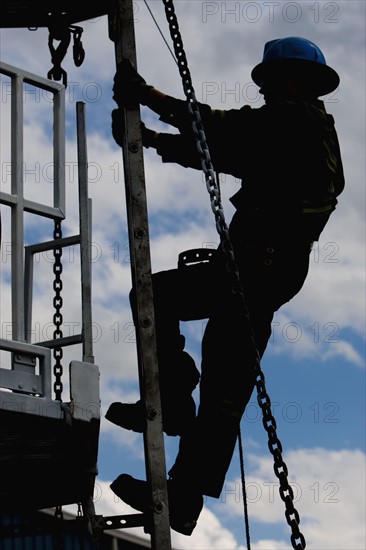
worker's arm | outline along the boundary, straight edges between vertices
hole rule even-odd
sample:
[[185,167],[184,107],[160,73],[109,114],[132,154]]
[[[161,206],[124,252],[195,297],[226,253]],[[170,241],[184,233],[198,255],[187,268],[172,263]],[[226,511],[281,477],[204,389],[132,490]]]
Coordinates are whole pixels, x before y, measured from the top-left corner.
[[[163,162],[174,162],[180,164],[185,167],[189,167],[198,169],[202,168],[195,140],[184,135],[180,134],[170,134],[157,132],[148,128],[141,121],[141,134],[144,147],[156,149],[157,153],[161,156]],[[122,109],[116,109],[112,111],[112,134],[117,144],[123,147],[124,132],[123,113]]]
[[178,128],[177,120],[181,120],[188,117],[187,105],[186,101],[176,99],[162,92],[151,85],[147,84],[144,78],[137,72],[130,60],[124,59],[118,66],[114,79],[113,92],[113,97],[119,108],[131,109],[140,104],[148,107],[160,116],[161,120]]
[[[145,80],[136,70],[129,60],[123,60],[118,66],[114,80],[113,93],[113,98],[121,109],[112,112],[112,128],[114,137],[117,143],[121,145],[121,134],[123,127],[120,118],[122,108],[134,108],[140,104],[148,107],[160,116],[162,121],[177,128],[181,134],[160,134],[142,127],[142,136],[144,147],[154,147],[164,162],[174,162],[194,168],[201,169],[201,161],[196,142],[197,138],[194,134],[192,126],[192,117],[189,112],[186,100],[177,99],[164,93],[152,86],[147,84]],[[228,119],[225,111],[213,111],[209,105],[199,103],[199,112],[216,170],[223,171],[236,177],[240,177],[237,165],[240,157],[236,155],[236,159],[232,160],[234,148],[232,144],[236,133],[231,130],[231,121],[235,120],[231,113]]]
[[168,96],[162,92],[154,87],[151,87],[146,94],[145,99],[144,105],[145,105],[158,114],[161,115],[164,113],[165,109],[166,97]]

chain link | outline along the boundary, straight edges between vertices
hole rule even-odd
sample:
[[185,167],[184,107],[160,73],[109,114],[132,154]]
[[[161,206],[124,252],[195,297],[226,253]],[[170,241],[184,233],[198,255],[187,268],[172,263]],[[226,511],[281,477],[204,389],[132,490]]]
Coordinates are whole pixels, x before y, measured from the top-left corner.
[[245,302],[243,289],[240,280],[239,270],[235,260],[233,247],[229,235],[229,231],[225,219],[218,186],[206,139],[185,53],[173,2],[173,0],[163,0],[167,19],[179,70],[182,79],[183,87],[188,103],[188,110],[193,120],[192,125],[197,143],[197,148],[201,156],[202,169],[205,175],[206,186],[211,198],[211,207],[215,217],[217,230],[220,237],[220,242],[227,259],[227,267],[232,279],[232,289],[238,300],[238,304],[246,319],[251,340],[255,354],[254,369],[256,377],[257,399],[263,415],[263,425],[268,435],[268,443],[269,449],[274,458],[274,471],[279,480],[280,486],[279,491],[286,508],[285,514],[287,522],[291,528],[291,542],[294,550],[304,550],[306,546],[305,538],[299,529],[300,517],[293,504],[293,491],[287,480],[288,469],[282,457],[282,446],[276,432],[276,422],[271,411],[271,402],[265,387],[265,378],[261,368],[259,355],[255,345],[254,334],[250,324],[249,313]]
[[82,64],[85,58],[85,53],[81,39],[82,34],[84,29],[78,26],[70,25],[69,29],[73,34],[73,58],[75,66],[78,67]]
[[[63,268],[61,263],[62,251],[62,247],[55,247],[53,250],[54,260],[53,269],[54,277],[53,288],[55,293],[53,301],[55,312],[53,316],[53,323],[55,327],[53,334],[53,339],[56,340],[63,337],[62,327],[63,317],[61,310],[63,303],[61,293],[63,286],[61,276]],[[61,401],[62,401],[62,392],[63,388],[62,379],[63,369],[61,361],[63,356],[63,350],[61,346],[54,346],[53,351],[54,364],[53,371],[55,379],[54,384],[55,399]],[[61,239],[62,235],[61,221],[56,220],[55,223],[53,236],[54,240]]]
[[[64,87],[67,87],[67,73],[62,69],[61,64],[67,52],[71,39],[71,35],[73,35],[73,57],[75,66],[79,67],[83,62],[85,57],[85,53],[81,39],[83,31],[81,27],[73,25],[69,25],[64,14],[57,14],[50,14],[49,33],[49,38],[48,43],[53,65],[52,69],[48,72],[47,77],[57,81],[62,79]],[[59,42],[56,47],[52,44],[55,40]]]

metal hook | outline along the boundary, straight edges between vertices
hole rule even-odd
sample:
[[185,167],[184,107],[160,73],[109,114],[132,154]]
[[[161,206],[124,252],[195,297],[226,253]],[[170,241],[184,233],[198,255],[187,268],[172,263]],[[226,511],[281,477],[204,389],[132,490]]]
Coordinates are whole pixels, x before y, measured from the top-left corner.
[[[48,28],[49,30],[49,39],[48,43],[51,56],[51,60],[54,66],[47,74],[48,78],[58,81],[62,79],[64,86],[67,86],[67,73],[62,69],[61,64],[66,54],[71,38],[71,33],[66,20],[62,14],[52,14],[50,24]],[[56,48],[53,44],[54,39],[60,42]]]

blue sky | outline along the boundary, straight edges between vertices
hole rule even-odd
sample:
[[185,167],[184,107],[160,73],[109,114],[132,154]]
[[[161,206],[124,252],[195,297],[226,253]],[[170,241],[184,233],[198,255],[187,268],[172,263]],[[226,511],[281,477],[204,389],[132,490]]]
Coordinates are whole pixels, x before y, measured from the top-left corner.
[[[285,36],[302,36],[313,40],[322,50],[328,62],[341,76],[340,88],[325,98],[326,108],[335,118],[344,160],[346,187],[338,206],[312,255],[309,276],[300,294],[278,312],[274,320],[272,336],[262,364],[284,452],[307,546],[311,550],[363,550],[366,546],[364,523],[365,501],[365,91],[365,5],[363,1],[322,2],[211,2],[176,0],[175,5],[197,99],[217,108],[237,108],[246,103],[255,108],[263,105],[256,86],[251,82],[250,71],[261,59],[265,41]],[[135,401],[139,394],[135,343],[128,299],[131,281],[121,152],[111,137],[110,112],[115,107],[111,90],[115,69],[113,44],[108,38],[107,18],[82,23],[86,59],[80,68],[73,66],[71,46],[62,66],[67,71],[69,84],[66,94],[67,134],[67,218],[63,225],[65,235],[77,233],[77,190],[74,170],[76,158],[75,103],[83,100],[86,104],[90,196],[93,202],[93,319],[95,331],[94,352],[100,371],[102,414],[112,401]],[[219,241],[202,173],[173,165],[163,165],[151,149],[144,152],[153,271],[176,267],[178,254],[185,249],[214,245]],[[242,422],[252,550],[284,550],[291,548],[290,535],[278,489],[260,413],[254,394]],[[191,538],[172,532],[172,543],[175,548],[212,549],[228,550],[246,547],[240,480],[239,454],[236,449],[221,499],[207,499],[198,525]],[[119,429],[102,418],[95,503],[97,513],[107,515],[133,512],[109,490],[109,483],[122,472],[144,478],[143,436]],[[171,95],[184,98],[179,72],[143,1],[134,2],[138,69],[148,82]],[[46,169],[50,159],[49,124],[49,102],[27,91],[25,109],[26,193],[30,198],[52,200]],[[44,77],[51,67],[46,30],[0,30],[1,60]],[[52,315],[52,266],[48,257],[40,257],[36,270],[34,330],[35,338],[46,335]],[[77,253],[64,260],[64,308],[65,330],[80,323],[79,280]],[[2,191],[9,191],[9,179],[4,168],[9,159],[8,98],[1,96]],[[9,256],[3,252],[1,270],[1,309],[3,337],[11,323],[9,300]],[[183,324],[188,350],[200,364],[200,342],[205,320]],[[26,216],[27,242],[52,239],[52,226]],[[229,200],[241,184],[232,177],[222,178],[222,198],[226,221],[230,220],[233,210]],[[162,2],[149,0],[149,4],[168,42],[170,38]],[[173,463],[178,443],[177,438],[165,438],[167,467]],[[143,107],[142,118],[149,127],[168,129]],[[3,243],[9,242],[8,208],[3,207]],[[80,349],[66,350],[65,361],[79,357]]]

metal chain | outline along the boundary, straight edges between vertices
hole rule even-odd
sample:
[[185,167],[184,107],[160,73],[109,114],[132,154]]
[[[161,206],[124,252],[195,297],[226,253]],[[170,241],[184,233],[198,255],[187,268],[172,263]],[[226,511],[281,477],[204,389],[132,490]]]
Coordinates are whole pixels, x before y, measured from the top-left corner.
[[85,58],[85,53],[81,39],[82,34],[83,32],[83,28],[75,25],[70,25],[69,28],[73,36],[73,58],[75,66],[78,67],[82,64]]
[[[54,259],[55,259],[53,266],[54,279],[53,286],[55,294],[53,301],[55,312],[53,316],[53,323],[55,327],[53,334],[53,339],[56,340],[63,337],[63,333],[61,328],[63,321],[61,310],[63,303],[61,293],[63,286],[61,275],[63,270],[61,261],[62,253],[62,247],[55,247],[53,250]],[[61,362],[63,355],[63,350],[61,346],[55,346],[53,349],[53,356],[55,361],[53,371],[55,379],[54,384],[55,399],[61,401],[62,401],[62,393],[63,387],[62,380],[63,368]],[[61,221],[56,220],[55,223],[53,236],[54,240],[61,239],[62,235]]]
[[[67,73],[62,69],[61,64],[66,54],[71,38],[71,34],[63,17],[59,15],[55,14],[50,16],[48,45],[51,55],[51,59],[53,66],[47,74],[48,79],[57,81],[62,80],[65,87],[67,87]],[[55,47],[53,43],[55,39],[60,43]]]
[[276,429],[276,422],[271,411],[271,403],[265,385],[265,378],[261,368],[259,355],[255,345],[254,334],[250,324],[249,314],[244,297],[244,293],[240,280],[239,271],[234,256],[234,250],[229,235],[228,227],[225,221],[223,209],[212,163],[191,78],[175,11],[173,0],[163,0],[167,19],[185,94],[188,102],[188,109],[193,119],[192,126],[197,142],[197,148],[201,156],[202,169],[205,175],[206,185],[211,198],[211,207],[216,219],[216,228],[220,236],[221,245],[227,259],[227,267],[232,279],[232,289],[238,299],[238,303],[247,321],[250,337],[255,353],[254,369],[256,377],[256,385],[258,396],[258,403],[261,408],[263,416],[263,425],[268,435],[268,447],[274,458],[274,470],[280,484],[279,490],[281,498],[284,502],[286,507],[285,516],[292,532],[291,541],[294,550],[304,550],[306,546],[305,539],[299,529],[300,517],[293,504],[293,491],[287,480],[288,469],[282,457],[282,446],[277,436]]
[[[67,73],[62,69],[61,64],[67,52],[71,39],[71,34],[73,34],[73,57],[75,66],[79,67],[83,63],[85,56],[85,52],[82,44],[81,37],[83,30],[81,27],[73,25],[69,25],[65,15],[60,13],[50,14],[49,29],[49,37],[48,44],[51,55],[51,59],[53,66],[47,75],[47,78],[58,81],[62,79],[64,87],[67,87]],[[53,43],[55,39],[59,43],[56,48]]]

